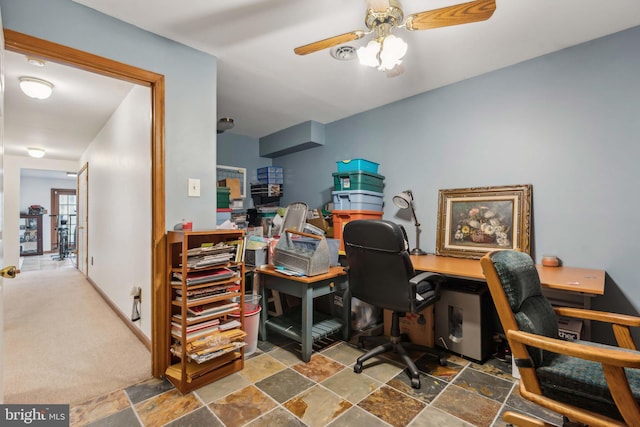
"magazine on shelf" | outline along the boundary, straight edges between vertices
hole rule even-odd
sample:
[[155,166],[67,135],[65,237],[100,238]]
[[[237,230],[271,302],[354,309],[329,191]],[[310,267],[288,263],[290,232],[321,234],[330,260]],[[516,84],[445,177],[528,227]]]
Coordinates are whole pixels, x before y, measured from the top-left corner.
[[[236,284],[230,284],[226,285],[213,287],[202,288],[195,290],[187,291],[187,301],[192,302],[208,299],[213,297],[230,296],[240,291],[240,286]],[[182,290],[176,290],[177,294],[176,301],[182,301]]]
[[[220,320],[217,318],[214,319],[187,326],[186,329],[187,333],[205,329],[213,326],[217,326],[220,324]],[[182,329],[182,324],[177,321],[171,321],[172,330],[181,331]]]
[[[197,330],[191,332],[187,332],[186,337],[187,340],[202,338],[215,333],[219,331],[219,325],[215,325],[203,329]],[[172,335],[181,339],[182,335],[182,331],[179,329],[177,330],[172,327]]]
[[[192,285],[201,284],[210,282],[219,281],[233,277],[238,274],[235,271],[225,267],[226,268],[219,268],[214,270],[210,270],[188,273],[186,279],[186,285]],[[183,277],[182,273],[178,272],[173,273],[172,284],[181,284]]]
[[192,248],[187,250],[187,256],[209,255],[222,253],[229,252],[233,251],[233,247],[229,245],[225,242],[220,242],[214,245],[212,244],[204,244],[200,247]]
[[234,258],[234,254],[230,253],[223,253],[214,256],[202,257],[189,257],[187,261],[187,267],[195,269],[209,267],[217,265],[222,265],[227,263]]
[[191,307],[188,307],[187,310],[190,314],[198,316],[216,313],[219,314],[236,310],[239,308],[239,304],[235,302],[231,302],[227,300],[223,301],[218,301]]

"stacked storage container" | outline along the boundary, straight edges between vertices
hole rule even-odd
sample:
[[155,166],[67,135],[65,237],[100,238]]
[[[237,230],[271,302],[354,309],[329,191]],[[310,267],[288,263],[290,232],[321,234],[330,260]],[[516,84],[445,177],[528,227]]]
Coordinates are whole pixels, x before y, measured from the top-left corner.
[[257,169],[257,176],[259,184],[251,184],[251,193],[254,204],[255,207],[264,206],[270,206],[278,204],[283,194],[283,186],[284,176],[282,167],[272,166],[260,168]]
[[334,183],[333,199],[334,207],[332,213],[334,237],[340,240],[340,251],[344,252],[344,245],[342,241],[342,231],[345,225],[352,220],[365,219],[382,219],[383,212],[383,198],[384,176],[377,174],[379,164],[363,159],[351,159],[337,162],[338,172],[333,173]]

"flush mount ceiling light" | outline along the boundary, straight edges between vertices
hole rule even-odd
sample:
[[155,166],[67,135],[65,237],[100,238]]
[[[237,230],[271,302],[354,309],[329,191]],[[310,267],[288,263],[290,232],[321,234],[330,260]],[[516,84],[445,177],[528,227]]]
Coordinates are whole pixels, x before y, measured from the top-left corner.
[[31,57],[27,57],[27,62],[32,65],[38,67],[44,67],[45,65],[45,61],[42,60],[37,58]]
[[20,87],[23,92],[28,96],[35,99],[46,99],[52,94],[53,88],[53,84],[45,80],[40,79],[32,77],[23,77],[25,76],[19,78],[20,82]]
[[217,133],[219,134],[231,129],[234,127],[234,119],[225,117],[218,120],[217,127]]
[[27,148],[28,153],[31,157],[38,158],[42,158],[45,154],[45,150],[41,148],[32,147],[28,147],[30,148]]

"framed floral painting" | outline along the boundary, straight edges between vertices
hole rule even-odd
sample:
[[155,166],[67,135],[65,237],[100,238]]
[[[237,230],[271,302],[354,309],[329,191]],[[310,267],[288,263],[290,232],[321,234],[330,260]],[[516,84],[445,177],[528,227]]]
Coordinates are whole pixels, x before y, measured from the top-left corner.
[[439,195],[436,251],[438,255],[480,259],[487,252],[498,249],[512,249],[530,253],[531,229],[532,185],[523,185],[440,190]]

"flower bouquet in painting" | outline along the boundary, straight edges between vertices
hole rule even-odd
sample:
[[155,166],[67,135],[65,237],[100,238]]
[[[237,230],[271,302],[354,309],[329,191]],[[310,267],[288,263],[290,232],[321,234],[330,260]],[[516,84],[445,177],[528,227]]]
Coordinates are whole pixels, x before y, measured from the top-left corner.
[[[468,242],[477,243],[485,245],[495,245],[499,247],[510,247],[511,243],[509,237],[509,233],[511,226],[511,217],[512,203],[508,202],[506,204],[494,201],[486,205],[482,204],[463,202],[455,204],[453,218],[455,221],[455,226],[451,228],[454,231],[453,240],[460,243]],[[508,215],[505,215],[504,208],[509,210]]]

